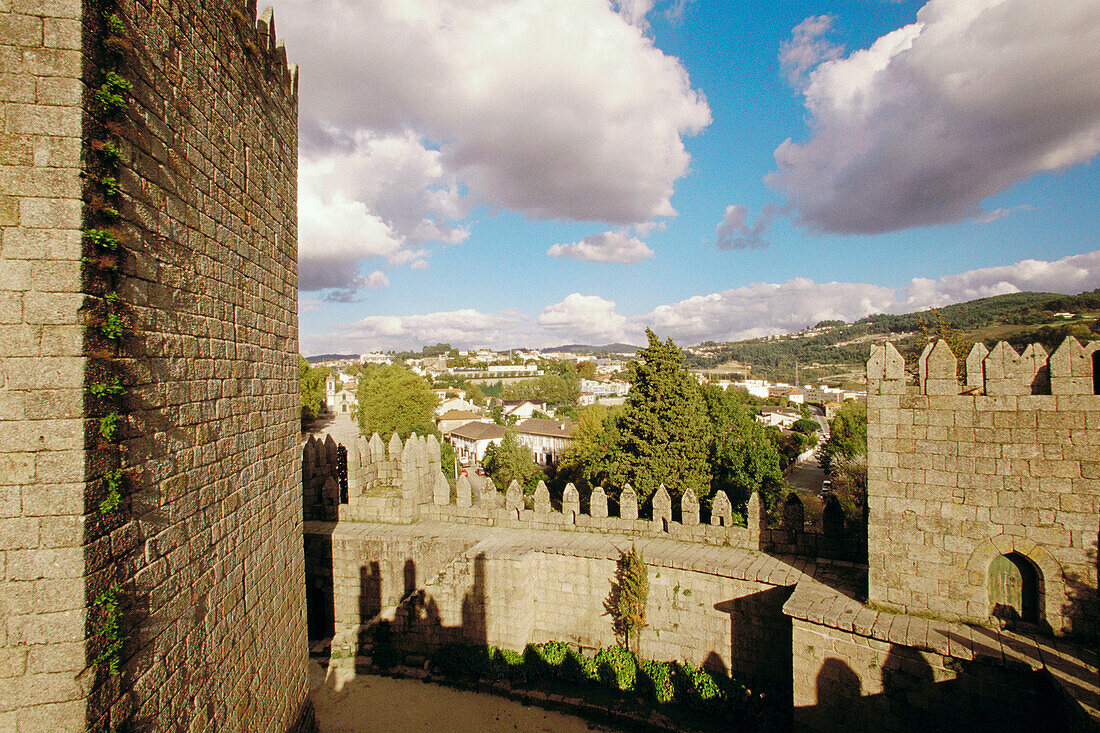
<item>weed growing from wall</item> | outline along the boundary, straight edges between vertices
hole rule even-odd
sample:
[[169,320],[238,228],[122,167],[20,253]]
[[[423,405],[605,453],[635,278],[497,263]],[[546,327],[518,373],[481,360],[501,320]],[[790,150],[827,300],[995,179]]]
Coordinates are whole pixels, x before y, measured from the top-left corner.
[[[92,356],[86,413],[94,425],[93,449],[102,456],[94,463],[106,467],[99,479],[98,523],[108,532],[124,524],[126,471],[120,446],[126,427],[125,399],[127,395],[122,363],[129,333],[127,306],[120,294],[122,276],[121,259],[125,253],[123,232],[116,226],[121,217],[119,167],[122,159],[121,134],[125,129],[133,83],[124,74],[126,55],[132,49],[121,17],[111,7],[103,12],[99,49],[92,48],[92,56],[99,64],[87,98],[85,144],[85,227],[83,231],[86,294],[90,296],[91,313],[87,321]],[[119,577],[122,567],[111,567],[103,589],[91,599],[89,614],[94,655],[93,664],[106,679],[118,676],[122,651],[127,639],[122,630],[122,597],[125,579]]]

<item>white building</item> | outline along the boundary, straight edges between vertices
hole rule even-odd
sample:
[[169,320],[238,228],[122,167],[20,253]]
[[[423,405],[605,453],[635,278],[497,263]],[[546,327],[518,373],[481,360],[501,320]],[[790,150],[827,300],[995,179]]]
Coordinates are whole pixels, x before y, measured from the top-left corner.
[[391,365],[394,358],[381,352],[371,352],[369,353],[361,354],[359,358],[359,364],[365,364],[370,363],[374,364]]
[[518,423],[515,427],[517,440],[531,449],[536,463],[541,466],[547,466],[556,465],[560,459],[562,451],[567,448],[577,424],[568,421],[531,418]]
[[791,408],[785,408],[766,406],[761,409],[761,413],[757,416],[757,420],[769,426],[777,426],[781,428],[789,428],[796,422],[802,418],[801,411]]
[[329,412],[336,413],[348,413],[354,411],[357,406],[357,382],[353,379],[346,382],[339,380],[339,388],[337,378],[330,374],[326,379],[325,387],[326,399],[326,406]]
[[472,421],[455,428],[449,433],[449,439],[460,462],[464,465],[480,462],[484,459],[486,450],[490,444],[499,445],[504,436],[504,427],[491,423]]

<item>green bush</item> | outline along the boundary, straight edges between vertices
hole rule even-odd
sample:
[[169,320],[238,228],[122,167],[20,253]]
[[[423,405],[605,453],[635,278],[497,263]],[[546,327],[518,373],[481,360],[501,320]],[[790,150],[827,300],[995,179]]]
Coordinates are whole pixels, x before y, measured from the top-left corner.
[[581,685],[585,685],[599,681],[598,665],[595,660],[574,649],[569,649],[561,668],[562,678],[567,681]]
[[675,693],[672,681],[672,676],[670,665],[666,662],[641,659],[638,665],[638,679],[635,688],[648,699],[658,704],[665,704],[672,701]]
[[497,649],[493,648],[492,663],[493,678],[515,681],[522,681],[526,679],[525,660],[523,654],[509,649]]
[[634,690],[637,667],[637,660],[634,654],[623,647],[615,646],[600,650],[594,660],[597,666],[600,681],[614,691],[630,691]]
[[464,677],[491,676],[492,670],[492,658],[493,648],[483,645],[475,645],[459,643],[450,643],[442,646],[431,656],[431,664],[441,673],[448,676]]
[[563,678],[562,666],[565,661],[569,648],[565,643],[561,642],[531,643],[525,647],[524,656],[528,670],[528,677],[532,679],[541,679],[546,680]]
[[707,711],[712,711],[724,704],[727,698],[724,690],[729,679],[723,679],[721,686],[713,674],[706,670],[683,663],[677,663],[675,667],[674,684],[677,702],[698,710]]

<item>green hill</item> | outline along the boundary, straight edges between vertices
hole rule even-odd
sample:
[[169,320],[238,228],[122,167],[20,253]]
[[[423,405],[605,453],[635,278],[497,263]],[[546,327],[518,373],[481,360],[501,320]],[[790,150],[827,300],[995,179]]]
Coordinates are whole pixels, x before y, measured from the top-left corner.
[[944,329],[955,332],[960,343],[967,344],[983,340],[990,348],[996,341],[1005,340],[1019,350],[1033,342],[1041,343],[1050,353],[1069,333],[1081,340],[1100,339],[1100,293],[1100,289],[1075,295],[1037,292],[1012,293],[950,305],[934,311],[871,315],[849,324],[841,321],[825,321],[798,333],[724,343],[706,342],[689,350],[688,367],[719,370],[791,382],[797,362],[800,382],[819,381],[838,384],[858,382],[871,345],[889,340],[897,346],[909,363],[913,363],[927,339]]

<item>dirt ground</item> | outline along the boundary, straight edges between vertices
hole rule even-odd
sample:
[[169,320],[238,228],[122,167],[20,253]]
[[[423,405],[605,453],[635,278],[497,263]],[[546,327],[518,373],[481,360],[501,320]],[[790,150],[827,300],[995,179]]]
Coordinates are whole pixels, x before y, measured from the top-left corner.
[[478,733],[492,731],[512,731],[558,733],[574,733],[615,730],[561,713],[527,706],[519,702],[486,694],[462,691],[414,680],[361,675],[345,684],[342,690],[336,691],[316,665],[312,665],[312,697],[321,733],[407,733],[421,731],[437,733]]

